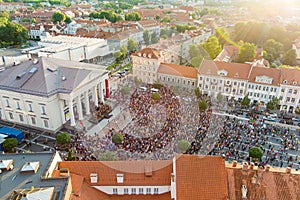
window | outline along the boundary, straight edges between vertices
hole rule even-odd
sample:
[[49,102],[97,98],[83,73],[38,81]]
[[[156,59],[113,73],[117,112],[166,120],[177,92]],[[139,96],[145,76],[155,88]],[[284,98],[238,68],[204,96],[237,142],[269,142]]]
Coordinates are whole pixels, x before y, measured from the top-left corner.
[[14,113],[9,112],[9,115],[10,119],[14,119],[13,114]]
[[242,82],[241,85],[241,87],[244,87],[244,82]]
[[281,92],[284,92],[286,90],[282,89],[281,88]]
[[113,194],[118,194],[118,189],[117,188],[113,188]]
[[139,194],[143,194],[143,188],[139,188]]
[[294,90],[293,94],[297,94],[297,90]]
[[6,105],[6,107],[10,107],[9,100],[7,99],[5,99]]
[[49,127],[49,123],[48,120],[44,120],[44,127],[48,128]]
[[249,96],[252,96],[254,94],[251,92],[250,91]]
[[158,192],[159,188],[154,188],[154,194],[158,194]]
[[202,84],[199,84],[199,88],[203,87],[202,86]]
[[19,115],[20,122],[23,122],[24,120],[24,118],[22,114]]
[[235,93],[236,91],[236,89],[233,89],[232,92]]
[[209,78],[206,78],[207,83],[209,80]]
[[215,90],[216,89],[215,86],[212,86],[212,90]]
[[218,81],[222,84],[223,82],[223,80]]
[[151,188],[146,188],[146,194],[151,194]]
[[128,188],[124,188],[124,194],[128,194]]
[[45,106],[41,106],[41,114],[46,115],[46,111]]
[[33,112],[32,108],[32,104],[30,103],[28,104],[29,112]]
[[274,92],[278,91],[276,90],[278,89],[274,88]]
[[290,97],[287,97],[286,100],[286,102],[289,102],[290,101]]
[[200,81],[202,81],[202,79],[204,78],[200,77]]
[[267,90],[266,89],[265,85],[263,88],[263,91]]
[[32,124],[36,125],[34,124],[36,124],[36,120],[35,117],[31,117],[31,120]]
[[261,94],[257,93],[257,97],[260,97],[260,95]]
[[295,98],[292,98],[291,101],[293,104],[295,102]]
[[136,194],[136,188],[131,188],[131,194]]
[[238,85],[237,84],[237,82],[234,82],[234,86]]
[[258,85],[256,85],[255,89],[257,90],[258,89]]
[[243,90],[240,90],[240,94],[243,94]]
[[222,87],[219,87],[218,90],[221,91],[222,89]]
[[259,86],[259,90],[261,90],[261,86]]
[[283,96],[281,96],[280,95],[279,100],[282,100],[283,98]]
[[289,89],[289,93],[292,93],[292,89]]
[[254,97],[258,96],[256,95],[258,94],[254,93]]
[[20,103],[18,102],[16,102],[16,109],[20,110]]

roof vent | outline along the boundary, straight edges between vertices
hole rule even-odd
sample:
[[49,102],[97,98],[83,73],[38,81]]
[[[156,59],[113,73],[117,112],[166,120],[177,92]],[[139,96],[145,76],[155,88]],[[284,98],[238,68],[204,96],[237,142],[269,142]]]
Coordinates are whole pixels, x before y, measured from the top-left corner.
[[65,81],[66,79],[66,77],[64,75],[61,77],[62,81]]
[[51,72],[54,72],[58,70],[56,68],[48,67],[47,70]]
[[91,183],[97,183],[98,181],[98,177],[96,173],[91,173],[90,175],[90,179]]
[[123,183],[124,181],[124,175],[122,174],[117,174],[117,183]]
[[21,79],[26,73],[27,72],[23,72],[19,74],[16,76],[16,79]]
[[254,168],[254,163],[252,161],[250,164],[250,169],[253,170]]
[[286,169],[286,173],[289,174],[291,173],[291,167],[287,167]]
[[40,61],[38,59],[34,59],[33,62],[33,64],[36,64]]
[[248,170],[248,163],[244,162],[242,166],[242,170],[245,170],[243,171]]
[[232,167],[236,167],[237,165],[237,161],[235,160],[233,160],[232,165]]
[[19,65],[21,62],[19,61],[14,61],[13,64],[15,66]]

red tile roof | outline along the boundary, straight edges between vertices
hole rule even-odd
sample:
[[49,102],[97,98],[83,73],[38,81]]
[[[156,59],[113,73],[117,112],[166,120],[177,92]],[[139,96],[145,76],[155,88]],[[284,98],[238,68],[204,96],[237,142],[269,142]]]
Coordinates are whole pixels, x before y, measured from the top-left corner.
[[176,158],[176,193],[177,199],[192,200],[228,200],[228,191],[227,186],[226,171],[224,161],[221,157],[207,156],[185,155],[181,155]]
[[[300,70],[293,68],[281,68],[280,71],[281,71],[280,84],[281,84],[288,85],[286,84],[291,85],[300,86]],[[284,81],[287,81],[287,83],[284,83]]]
[[247,200],[256,200],[260,199],[271,200],[300,200],[300,190],[299,192],[300,184],[300,174],[287,174],[283,172],[272,171],[268,171],[254,169],[254,170],[249,169],[244,171],[239,167],[233,168],[229,167],[226,168],[228,180],[229,196],[229,200],[238,200],[242,199],[242,191],[241,189],[242,185],[246,185],[247,189]]
[[[263,67],[256,66],[258,67],[253,67],[251,73],[250,72],[249,82],[255,83],[257,81],[255,81],[257,76],[266,76],[272,78],[273,78],[272,84],[270,85],[274,85],[278,86],[280,83],[280,71],[279,69]],[[266,84],[265,82],[264,84]]]
[[157,49],[151,48],[145,48],[141,50],[131,54],[132,56],[145,57],[149,58],[150,56],[153,59],[158,59],[160,57],[160,53]]
[[158,69],[158,73],[171,75],[175,76],[179,76],[181,77],[197,79],[198,72],[196,68],[185,66],[173,64],[161,63]]

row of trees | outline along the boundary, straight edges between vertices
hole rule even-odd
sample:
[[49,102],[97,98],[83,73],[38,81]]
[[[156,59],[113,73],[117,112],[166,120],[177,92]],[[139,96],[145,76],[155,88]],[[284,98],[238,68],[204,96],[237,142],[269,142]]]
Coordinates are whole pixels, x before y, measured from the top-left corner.
[[116,11],[112,10],[108,10],[110,11],[104,10],[100,11],[102,12],[91,12],[89,16],[91,20],[92,19],[106,19],[111,22],[114,23],[118,21],[123,19],[121,15],[114,12]]
[[145,30],[143,33],[143,38],[146,45],[154,44],[158,42],[159,41],[159,37],[158,36],[156,33],[157,32],[153,32],[151,35],[149,31],[150,30]]

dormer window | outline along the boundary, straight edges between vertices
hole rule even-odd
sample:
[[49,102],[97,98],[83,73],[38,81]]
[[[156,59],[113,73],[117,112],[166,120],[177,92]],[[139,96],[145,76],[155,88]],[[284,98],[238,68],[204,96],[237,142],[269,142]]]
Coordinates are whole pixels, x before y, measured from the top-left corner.
[[293,85],[297,85],[297,81],[293,81]]
[[287,84],[287,82],[289,81],[285,80],[284,79],[283,84]]
[[146,54],[144,52],[143,57],[146,57]]

